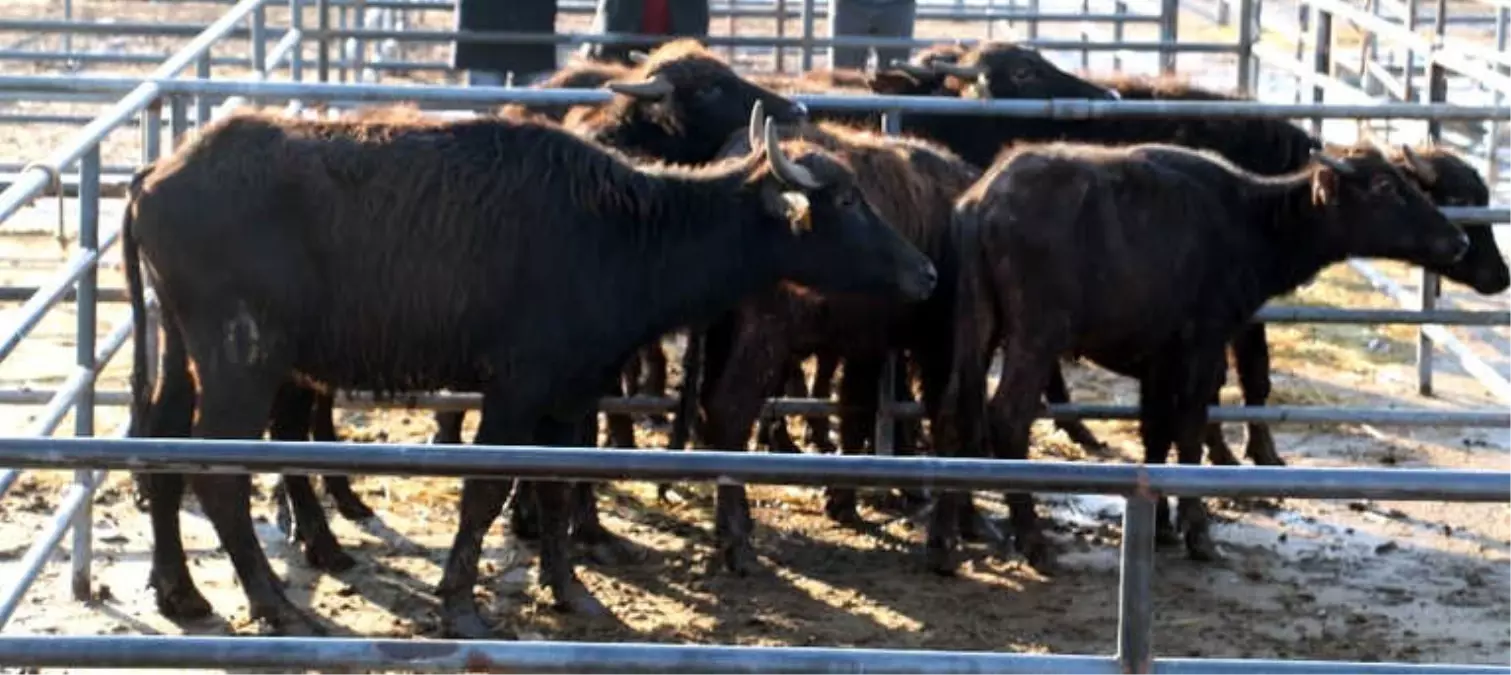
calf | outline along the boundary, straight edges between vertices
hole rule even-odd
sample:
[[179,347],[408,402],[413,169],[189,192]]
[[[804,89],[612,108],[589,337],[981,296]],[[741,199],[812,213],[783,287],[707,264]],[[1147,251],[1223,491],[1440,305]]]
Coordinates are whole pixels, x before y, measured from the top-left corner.
[[[457,122],[297,121],[237,114],[216,122],[154,168],[132,195],[123,227],[125,261],[137,330],[132,380],[134,419],[147,420],[146,436],[174,435],[185,406],[148,403],[141,263],[145,263],[161,304],[164,330],[178,332],[198,379],[200,408],[192,435],[204,438],[260,438],[277,392],[291,378],[310,388],[386,391],[471,390],[484,393],[479,444],[575,443],[602,387],[636,347],[679,325],[707,320],[747,295],[784,280],[821,290],[871,292],[923,300],[937,279],[930,261],[878,219],[856,192],[853,172],[831,154],[799,141],[779,146],[769,120],[763,151],[700,168],[635,165],[550,123],[504,119]],[[321,630],[285,598],[252,530],[246,475],[192,474],[189,481],[235,566],[253,617],[278,630]],[[472,599],[482,538],[509,494],[509,482],[467,479],[463,485],[460,524],[438,591],[447,634],[476,637],[490,634]],[[175,522],[184,476],[157,473],[147,481],[154,512],[153,584],[161,610],[173,617],[208,613],[209,607],[189,576]],[[533,484],[542,529],[541,578],[559,603],[583,613],[606,611],[574,576],[565,549],[567,507],[562,483]],[[174,373],[180,390],[193,390],[186,373]]]
[[[1224,344],[1267,299],[1294,290],[1327,266],[1353,256],[1393,258],[1416,264],[1445,265],[1458,261],[1469,247],[1466,235],[1442,216],[1416,184],[1371,148],[1356,148],[1337,159],[1321,154],[1304,170],[1276,177],[1256,176],[1209,152],[1155,144],[1119,148],[1059,143],[1010,149],[956,204],[956,224],[962,240],[956,363],[937,428],[939,449],[972,451],[987,442],[999,458],[1024,459],[1041,391],[1062,355],[1078,355],[1140,381],[1140,432],[1147,463],[1163,463],[1173,441],[1181,464],[1200,463],[1207,405],[1217,390]],[[1018,547],[1036,567],[1051,563],[1051,551],[1039,530],[1029,494],[1010,495],[1011,520]],[[949,574],[957,518],[945,516],[961,495],[945,493],[931,523],[927,546],[931,568]],[[1182,497],[1179,518],[1191,558],[1217,558],[1201,501]],[[984,401],[989,354],[999,344],[1005,352],[1001,384],[987,407]],[[1160,500],[1160,541],[1175,538],[1166,501]]]
[[[978,177],[979,171],[947,151],[928,142],[825,122],[799,130],[800,137],[835,153],[855,169],[861,195],[896,231],[931,258],[945,282],[923,303],[780,288],[750,297],[707,330],[702,408],[704,415],[701,437],[707,448],[743,450],[766,397],[778,394],[785,380],[800,361],[820,349],[845,359],[846,374],[842,381],[841,402],[846,408],[841,428],[842,448],[862,449],[876,405],[881,366],[890,349],[907,349],[920,365],[928,401],[934,401],[948,374],[948,335],[937,328],[948,323],[952,307],[953,260],[947,254],[952,248],[947,233],[953,200]],[[717,499],[716,524],[722,566],[741,575],[754,563],[749,541],[751,522],[743,486],[720,486]],[[830,516],[844,523],[858,520],[853,489],[831,489],[825,508]],[[725,151],[738,157],[760,146],[760,138],[739,138]],[[683,396],[697,396],[695,387],[685,387]]]

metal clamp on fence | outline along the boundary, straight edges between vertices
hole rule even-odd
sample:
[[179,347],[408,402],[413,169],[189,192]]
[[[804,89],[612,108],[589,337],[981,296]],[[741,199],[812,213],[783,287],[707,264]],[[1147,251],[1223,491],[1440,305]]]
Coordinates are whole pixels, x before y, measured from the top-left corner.
[[67,240],[65,230],[66,223],[64,214],[66,201],[61,171],[58,167],[42,162],[32,162],[24,166],[20,173],[23,174],[34,169],[42,170],[48,175],[49,187],[55,194],[58,200],[57,209],[57,224],[56,239],[61,249],[67,249]]

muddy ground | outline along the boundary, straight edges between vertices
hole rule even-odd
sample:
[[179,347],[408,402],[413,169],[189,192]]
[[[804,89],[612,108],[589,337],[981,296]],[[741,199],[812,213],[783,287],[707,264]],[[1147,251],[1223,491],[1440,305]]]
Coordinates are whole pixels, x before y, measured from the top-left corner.
[[[817,491],[777,486],[752,489],[762,572],[742,579],[710,572],[711,494],[707,486],[684,486],[682,503],[658,504],[651,485],[620,482],[601,491],[607,526],[647,550],[646,560],[612,567],[583,561],[578,571],[615,617],[596,622],[558,613],[534,583],[533,551],[512,541],[503,522],[490,531],[480,594],[501,638],[888,647],[1108,654],[1114,649],[1120,512],[1117,500],[1043,494],[1041,513],[1054,521],[1061,566],[1049,576],[975,546],[957,579],[940,579],[920,570],[919,533],[889,511],[867,509],[867,531],[846,530],[825,520]],[[1223,563],[1195,564],[1173,549],[1158,553],[1155,650],[1158,655],[1511,663],[1511,505],[1286,500],[1245,503],[1214,502]],[[438,633],[432,592],[455,525],[456,480],[359,477],[356,488],[380,514],[380,522],[349,523],[332,514],[337,535],[361,564],[339,577],[312,572],[273,526],[267,475],[254,505],[262,537],[295,602],[312,610],[336,634],[430,638]],[[128,478],[116,473],[94,500],[96,599],[83,604],[68,597],[66,551],[59,551],[6,630],[47,634],[250,633],[244,598],[210,528],[191,501],[183,515],[192,571],[222,619],[195,625],[174,625],[157,614],[145,582],[151,542],[144,517],[131,503]],[[1488,408],[1497,403],[1441,353],[1436,399],[1416,396],[1410,327],[1272,326],[1276,404]],[[1279,426],[1278,445],[1293,465],[1507,469],[1511,435],[1506,429],[1393,428],[1352,425]],[[56,504],[69,476],[55,472],[29,472],[0,503],[0,577],[8,578]],[[54,389],[67,375],[74,349],[72,305],[62,305],[0,368],[0,388]],[[0,241],[0,284],[36,285],[66,257],[51,236],[57,204],[49,198],[8,224]],[[424,442],[434,428],[428,415],[410,411],[342,412],[340,431],[351,442]],[[1036,432],[1037,457],[1109,462],[1135,462],[1139,452],[1132,424],[1106,421],[1091,425],[1114,449],[1107,457],[1087,457],[1044,424]],[[1356,274],[1340,265],[1290,300],[1330,306],[1391,307]],[[81,16],[201,20],[209,10],[185,4],[79,2]],[[1132,404],[1137,392],[1128,381],[1080,364],[1069,370],[1076,399]],[[38,159],[73,133],[69,128],[3,129],[0,162]],[[1457,333],[1504,364],[1506,329]],[[0,408],[0,422],[12,434],[29,434],[39,407]],[[106,148],[106,161],[127,163],[135,157],[135,134],[126,132]],[[104,371],[101,389],[121,392],[128,362],[120,357]],[[1481,300],[1451,286],[1447,303],[1506,308],[1506,296]],[[57,16],[57,4],[25,0],[0,11]],[[124,304],[102,307],[100,336],[125,316]],[[662,430],[641,426],[642,446],[664,442]],[[98,415],[102,431],[121,422],[119,407]],[[106,232],[118,224],[120,204],[103,207]],[[118,269],[108,266],[100,283],[120,288]],[[1228,439],[1241,448],[1242,427],[1232,424]],[[1411,275],[1391,267],[1393,277],[1409,283]],[[72,232],[75,204],[64,203]],[[996,496],[982,496],[999,513]],[[169,48],[166,42],[129,46]]]

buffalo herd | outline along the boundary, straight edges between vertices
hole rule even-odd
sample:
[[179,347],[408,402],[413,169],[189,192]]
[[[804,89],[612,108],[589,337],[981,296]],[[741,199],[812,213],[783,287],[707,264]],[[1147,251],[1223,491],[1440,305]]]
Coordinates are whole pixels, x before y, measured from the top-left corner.
[[[400,106],[318,121],[243,110],[206,125],[171,155],[137,171],[130,186],[123,241],[136,330],[132,377],[132,436],[335,441],[332,394],[365,389],[381,396],[444,390],[482,394],[477,444],[597,445],[599,396],[667,391],[666,334],[688,331],[671,445],[744,450],[756,425],[773,448],[793,446],[783,421],[760,422],[762,402],[785,392],[827,397],[838,374],[839,449],[864,452],[881,393],[910,398],[917,382],[934,455],[1025,459],[1040,400],[1069,401],[1059,360],[1078,356],[1138,381],[1145,462],[1164,462],[1173,444],[1181,464],[1239,462],[1207,417],[1233,354],[1246,404],[1264,405],[1271,378],[1264,326],[1249,320],[1267,300],[1296,290],[1327,266],[1354,256],[1404,260],[1491,294],[1511,285],[1488,226],[1456,227],[1436,207],[1487,204],[1485,182],[1458,157],[1438,147],[1328,146],[1286,120],[1215,118],[1052,119],[906,114],[899,135],[883,134],[873,113],[809,111],[791,93],[878,94],[993,99],[1238,100],[1174,80],[1074,75],[1018,44],[944,45],[878,69],[743,77],[696,42],[682,39],[636,57],[632,66],[577,63],[531,86],[612,90],[606,104],[504,109],[463,121],[441,121]],[[474,639],[492,634],[474,600],[483,537],[512,496],[511,529],[540,543],[540,580],[561,607],[589,615],[607,612],[574,574],[570,544],[583,543],[613,560],[623,544],[599,523],[592,483],[464,480],[456,535],[437,588],[445,633]],[[160,612],[183,620],[213,613],[190,576],[177,518],[185,489],[192,490],[229,554],[254,618],[278,632],[323,633],[321,625],[288,600],[253,531],[248,475],[143,473],[135,479],[154,531],[151,582]],[[1009,495],[1009,531],[999,534],[962,493],[907,494],[927,513],[926,567],[948,576],[960,536],[1008,542],[1040,568],[1054,564],[1029,494]],[[335,540],[309,477],[281,477],[277,505],[310,565],[337,572],[355,564]],[[753,566],[752,520],[742,485],[718,486],[715,528],[719,568],[741,575]],[[1173,519],[1162,499],[1157,536],[1198,560],[1217,557],[1201,500],[1181,499]],[[156,291],[162,317],[161,372],[149,392],[143,276]],[[372,516],[343,475],[320,481],[345,518]],[[1282,464],[1266,427],[1250,423],[1247,454],[1257,464]],[[825,510],[838,523],[858,522],[854,491],[830,487]],[[438,413],[437,442],[461,443],[462,412]],[[633,420],[616,414],[608,425],[611,445],[634,447]],[[1100,442],[1082,423],[1058,422],[1078,444]],[[986,372],[1000,349],[1003,383],[989,394]],[[889,353],[905,357],[895,382],[880,378]],[[922,423],[902,421],[903,447],[917,446]],[[821,366],[811,386],[798,365],[812,356]],[[813,441],[831,450],[825,418]]]

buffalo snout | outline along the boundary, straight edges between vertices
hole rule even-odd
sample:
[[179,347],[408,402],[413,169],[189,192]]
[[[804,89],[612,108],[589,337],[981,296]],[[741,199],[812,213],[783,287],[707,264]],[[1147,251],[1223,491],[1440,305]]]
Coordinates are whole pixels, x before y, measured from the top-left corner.
[[1457,263],[1464,258],[1470,248],[1470,240],[1468,235],[1460,230],[1453,236],[1445,236],[1435,237],[1429,245],[1430,253],[1434,258],[1441,260],[1442,264],[1449,265]]

